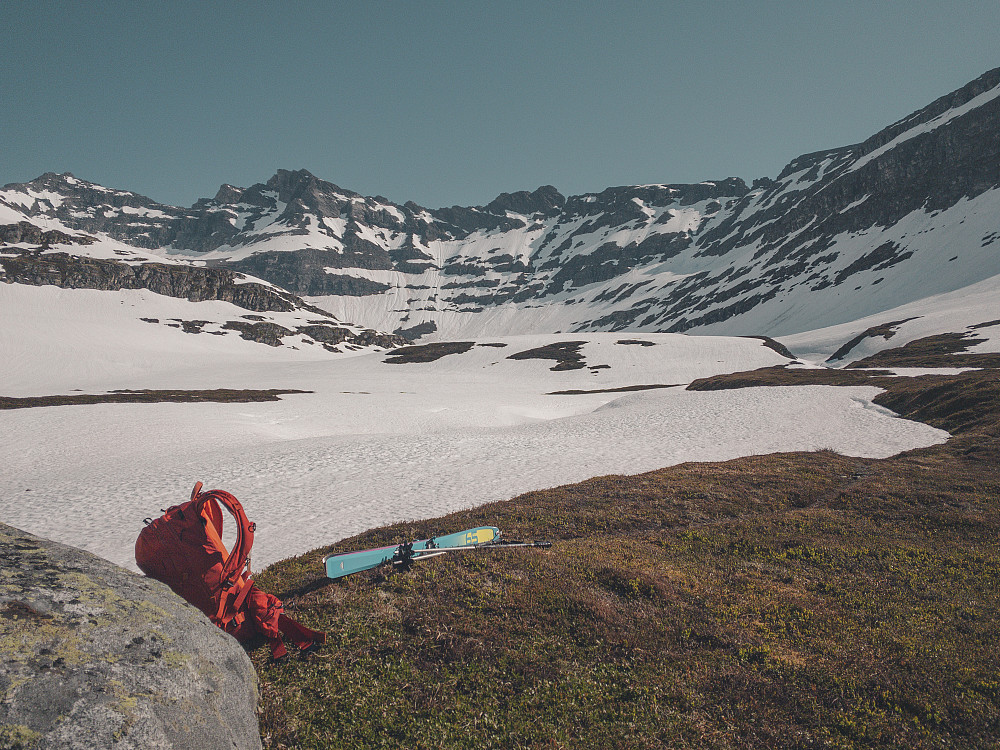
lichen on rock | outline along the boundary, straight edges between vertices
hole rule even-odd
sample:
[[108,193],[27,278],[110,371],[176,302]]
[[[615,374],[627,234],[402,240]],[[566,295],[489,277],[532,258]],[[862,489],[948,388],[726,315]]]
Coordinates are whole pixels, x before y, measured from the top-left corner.
[[0,524],[0,746],[15,748],[261,748],[255,711],[258,697],[255,671],[241,646],[163,584],[132,573],[88,553]]

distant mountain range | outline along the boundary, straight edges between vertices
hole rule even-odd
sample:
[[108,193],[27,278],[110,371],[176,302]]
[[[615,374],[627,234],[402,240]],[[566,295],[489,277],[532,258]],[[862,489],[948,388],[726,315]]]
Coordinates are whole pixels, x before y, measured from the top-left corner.
[[[551,186],[499,196],[486,206],[430,209],[352,193],[307,172],[280,170],[266,182],[244,188],[223,184],[215,196],[185,208],[162,205],[135,193],[107,188],[64,174],[47,173],[28,183],[6,185],[0,192],[1,281],[115,288],[117,271],[90,285],[78,268],[88,256],[129,267],[127,284],[144,285],[134,267],[151,263],[177,274],[218,276],[215,287],[234,289],[255,276],[276,300],[304,297],[310,306],[362,326],[427,340],[484,334],[623,330],[782,335],[852,320],[932,295],[955,290],[1000,273],[1000,67],[893,124],[859,144],[798,156],[775,179],[761,178],[748,185],[738,177],[699,183],[613,187],[600,192],[567,197]],[[154,291],[193,298],[190,284],[162,284]],[[58,251],[65,256],[53,269],[28,268]],[[202,279],[196,298],[214,298]]]

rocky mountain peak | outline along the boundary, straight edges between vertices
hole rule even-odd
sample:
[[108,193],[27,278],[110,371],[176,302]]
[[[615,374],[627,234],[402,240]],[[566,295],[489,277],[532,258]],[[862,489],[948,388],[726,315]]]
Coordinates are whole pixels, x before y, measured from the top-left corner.
[[241,196],[244,191],[244,188],[237,187],[227,183],[223,183],[220,187],[213,199],[214,203],[223,205],[226,204],[234,204],[240,202]]
[[923,124],[928,123],[945,113],[968,104],[977,97],[1000,86],[1000,67],[987,72],[960,88],[937,99],[928,105],[883,129],[857,146],[859,156],[862,156],[888,143],[906,131]]
[[513,193],[502,193],[485,207],[486,211],[495,214],[504,215],[507,211],[524,215],[540,214],[549,215],[555,215],[567,200],[553,185],[544,185],[532,192],[520,191]]
[[329,195],[333,194],[348,195],[356,195],[329,182],[320,179],[307,170],[303,169],[290,171],[290,170],[279,169],[265,184],[267,189],[274,191],[278,194],[278,198],[286,203],[304,195]]

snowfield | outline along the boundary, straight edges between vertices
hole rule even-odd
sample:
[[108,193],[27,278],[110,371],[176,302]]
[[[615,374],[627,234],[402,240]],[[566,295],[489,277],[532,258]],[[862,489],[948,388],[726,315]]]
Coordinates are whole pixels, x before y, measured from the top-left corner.
[[[263,403],[176,403],[61,406],[0,411],[0,520],[39,535],[81,547],[134,570],[133,544],[145,518],[186,499],[195,481],[234,492],[258,527],[253,559],[256,568],[388,522],[435,516],[525,492],[611,473],[636,473],[686,461],[720,460],[779,451],[833,449],[853,456],[882,457],[947,440],[947,433],[897,417],[871,403],[877,388],[793,387],[690,393],[681,387],[696,378],[789,362],[757,339],[666,334],[558,334],[483,338],[471,350],[427,363],[393,364],[378,350],[336,356],[317,347],[270,347],[231,336],[193,333],[140,321],[140,317],[214,320],[239,310],[220,302],[191,303],[142,291],[104,292],[2,284],[0,290],[1,396],[101,393],[116,389],[284,388],[313,391]],[[583,369],[552,372],[553,360],[510,360],[509,355],[567,340],[582,342]],[[605,392],[634,385],[678,386],[631,392]],[[605,391],[554,396],[564,390]]]

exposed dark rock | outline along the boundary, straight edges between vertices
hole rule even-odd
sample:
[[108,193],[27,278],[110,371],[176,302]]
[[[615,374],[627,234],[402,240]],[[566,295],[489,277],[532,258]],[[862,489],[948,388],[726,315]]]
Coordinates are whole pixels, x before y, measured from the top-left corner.
[[502,254],[489,257],[485,259],[489,265],[491,271],[501,273],[523,273],[530,270],[530,265],[519,259],[515,259],[511,254]]
[[409,327],[396,329],[394,333],[410,341],[415,341],[423,336],[431,334],[437,330],[437,326],[435,322],[431,321],[426,321]]
[[571,389],[552,392],[545,395],[578,395],[600,393],[609,393],[630,392],[668,388],[682,387],[684,384],[638,384],[634,385],[611,388],[593,389]]
[[391,364],[427,363],[435,361],[445,356],[465,353],[473,348],[475,342],[442,342],[433,344],[410,346],[404,346],[392,352],[384,361]]
[[516,353],[506,358],[513,360],[523,360],[532,359],[555,360],[557,364],[549,369],[553,371],[559,371],[581,369],[585,368],[586,364],[580,349],[586,341],[568,341],[555,343]]
[[500,279],[491,279],[479,278],[474,281],[461,281],[451,282],[441,285],[440,289],[475,288],[494,288],[499,286],[504,282]]
[[642,263],[658,260],[667,260],[677,255],[690,245],[692,239],[686,234],[664,233],[651,235],[640,243],[632,242],[623,247],[612,242],[604,243],[591,253],[575,255],[560,264],[559,269],[551,278],[547,293],[555,293],[563,290],[565,286],[578,287],[597,282],[612,279]]
[[385,333],[371,329],[365,329],[355,335],[349,343],[358,346],[372,346],[387,349],[392,349],[403,346],[409,343],[404,337],[398,335]]
[[189,321],[183,320],[179,320],[183,331],[187,333],[197,334],[202,332],[204,326],[209,323],[209,321],[199,320]]
[[767,336],[747,336],[746,338],[758,339],[762,341],[764,346],[774,351],[780,355],[794,361],[795,356],[781,343]]
[[214,202],[218,204],[230,204],[239,202],[244,189],[228,184],[222,184],[214,197]]
[[650,284],[654,283],[652,279],[632,284],[624,284],[614,289],[609,289],[593,297],[594,301],[620,302],[626,299]]
[[890,267],[911,256],[913,252],[902,252],[897,244],[890,242],[881,245],[870,252],[858,258],[838,273],[832,282],[836,285],[841,283],[850,276],[865,270],[881,270]]
[[0,523],[0,723],[0,746],[11,748],[170,748],[174,750],[261,748],[256,714],[257,684],[254,668],[241,646],[163,584],[129,572],[81,550],[47,541]]
[[487,270],[485,267],[474,262],[455,262],[447,265],[442,269],[442,274],[447,275],[457,275],[486,276]]
[[682,318],[668,328],[666,332],[683,332],[699,325],[708,325],[726,320],[734,316],[751,310],[755,307],[775,297],[780,289],[772,287],[766,292],[749,296],[729,305],[716,308],[701,316],[690,319]]
[[405,273],[419,274],[438,267],[434,264],[434,258],[416,247],[413,241],[413,235],[409,233],[406,243],[402,247],[389,251],[390,259],[395,269]]
[[310,325],[297,327],[297,332],[308,336],[319,343],[324,344],[335,345],[352,338],[352,332],[348,329],[336,326],[324,324],[314,324]]
[[256,283],[239,283],[239,275],[226,269],[159,263],[145,263],[133,264],[96,258],[75,256],[61,252],[0,258],[4,282],[37,285],[53,285],[64,288],[109,290],[146,289],[156,293],[195,301],[212,300],[226,301],[249,310],[287,312],[302,306],[301,300],[288,293]]
[[889,322],[870,327],[844,344],[832,355],[825,361],[832,362],[840,360],[844,358],[859,344],[867,338],[872,338],[879,336],[886,340],[892,338],[895,334],[898,327],[903,324],[916,318],[909,318],[898,321]]
[[455,234],[460,237],[465,236],[477,230],[492,231],[499,230],[506,231],[522,228],[526,225],[523,221],[493,214],[476,208],[467,208],[456,206],[438,209],[431,212],[432,216],[443,225],[444,230]]
[[55,230],[44,231],[29,222],[21,222],[0,226],[0,243],[8,243],[12,244],[21,243],[41,245],[44,249],[56,244],[73,244],[88,245],[96,242],[95,238],[83,235],[71,235]]
[[648,308],[634,308],[623,310],[617,310],[599,318],[592,322],[591,327],[613,331],[620,331],[629,327],[635,323],[638,318],[646,312]]
[[273,346],[282,346],[282,337],[293,334],[291,330],[272,322],[263,322],[249,323],[241,321],[227,321],[222,328],[240,331],[241,338]]

